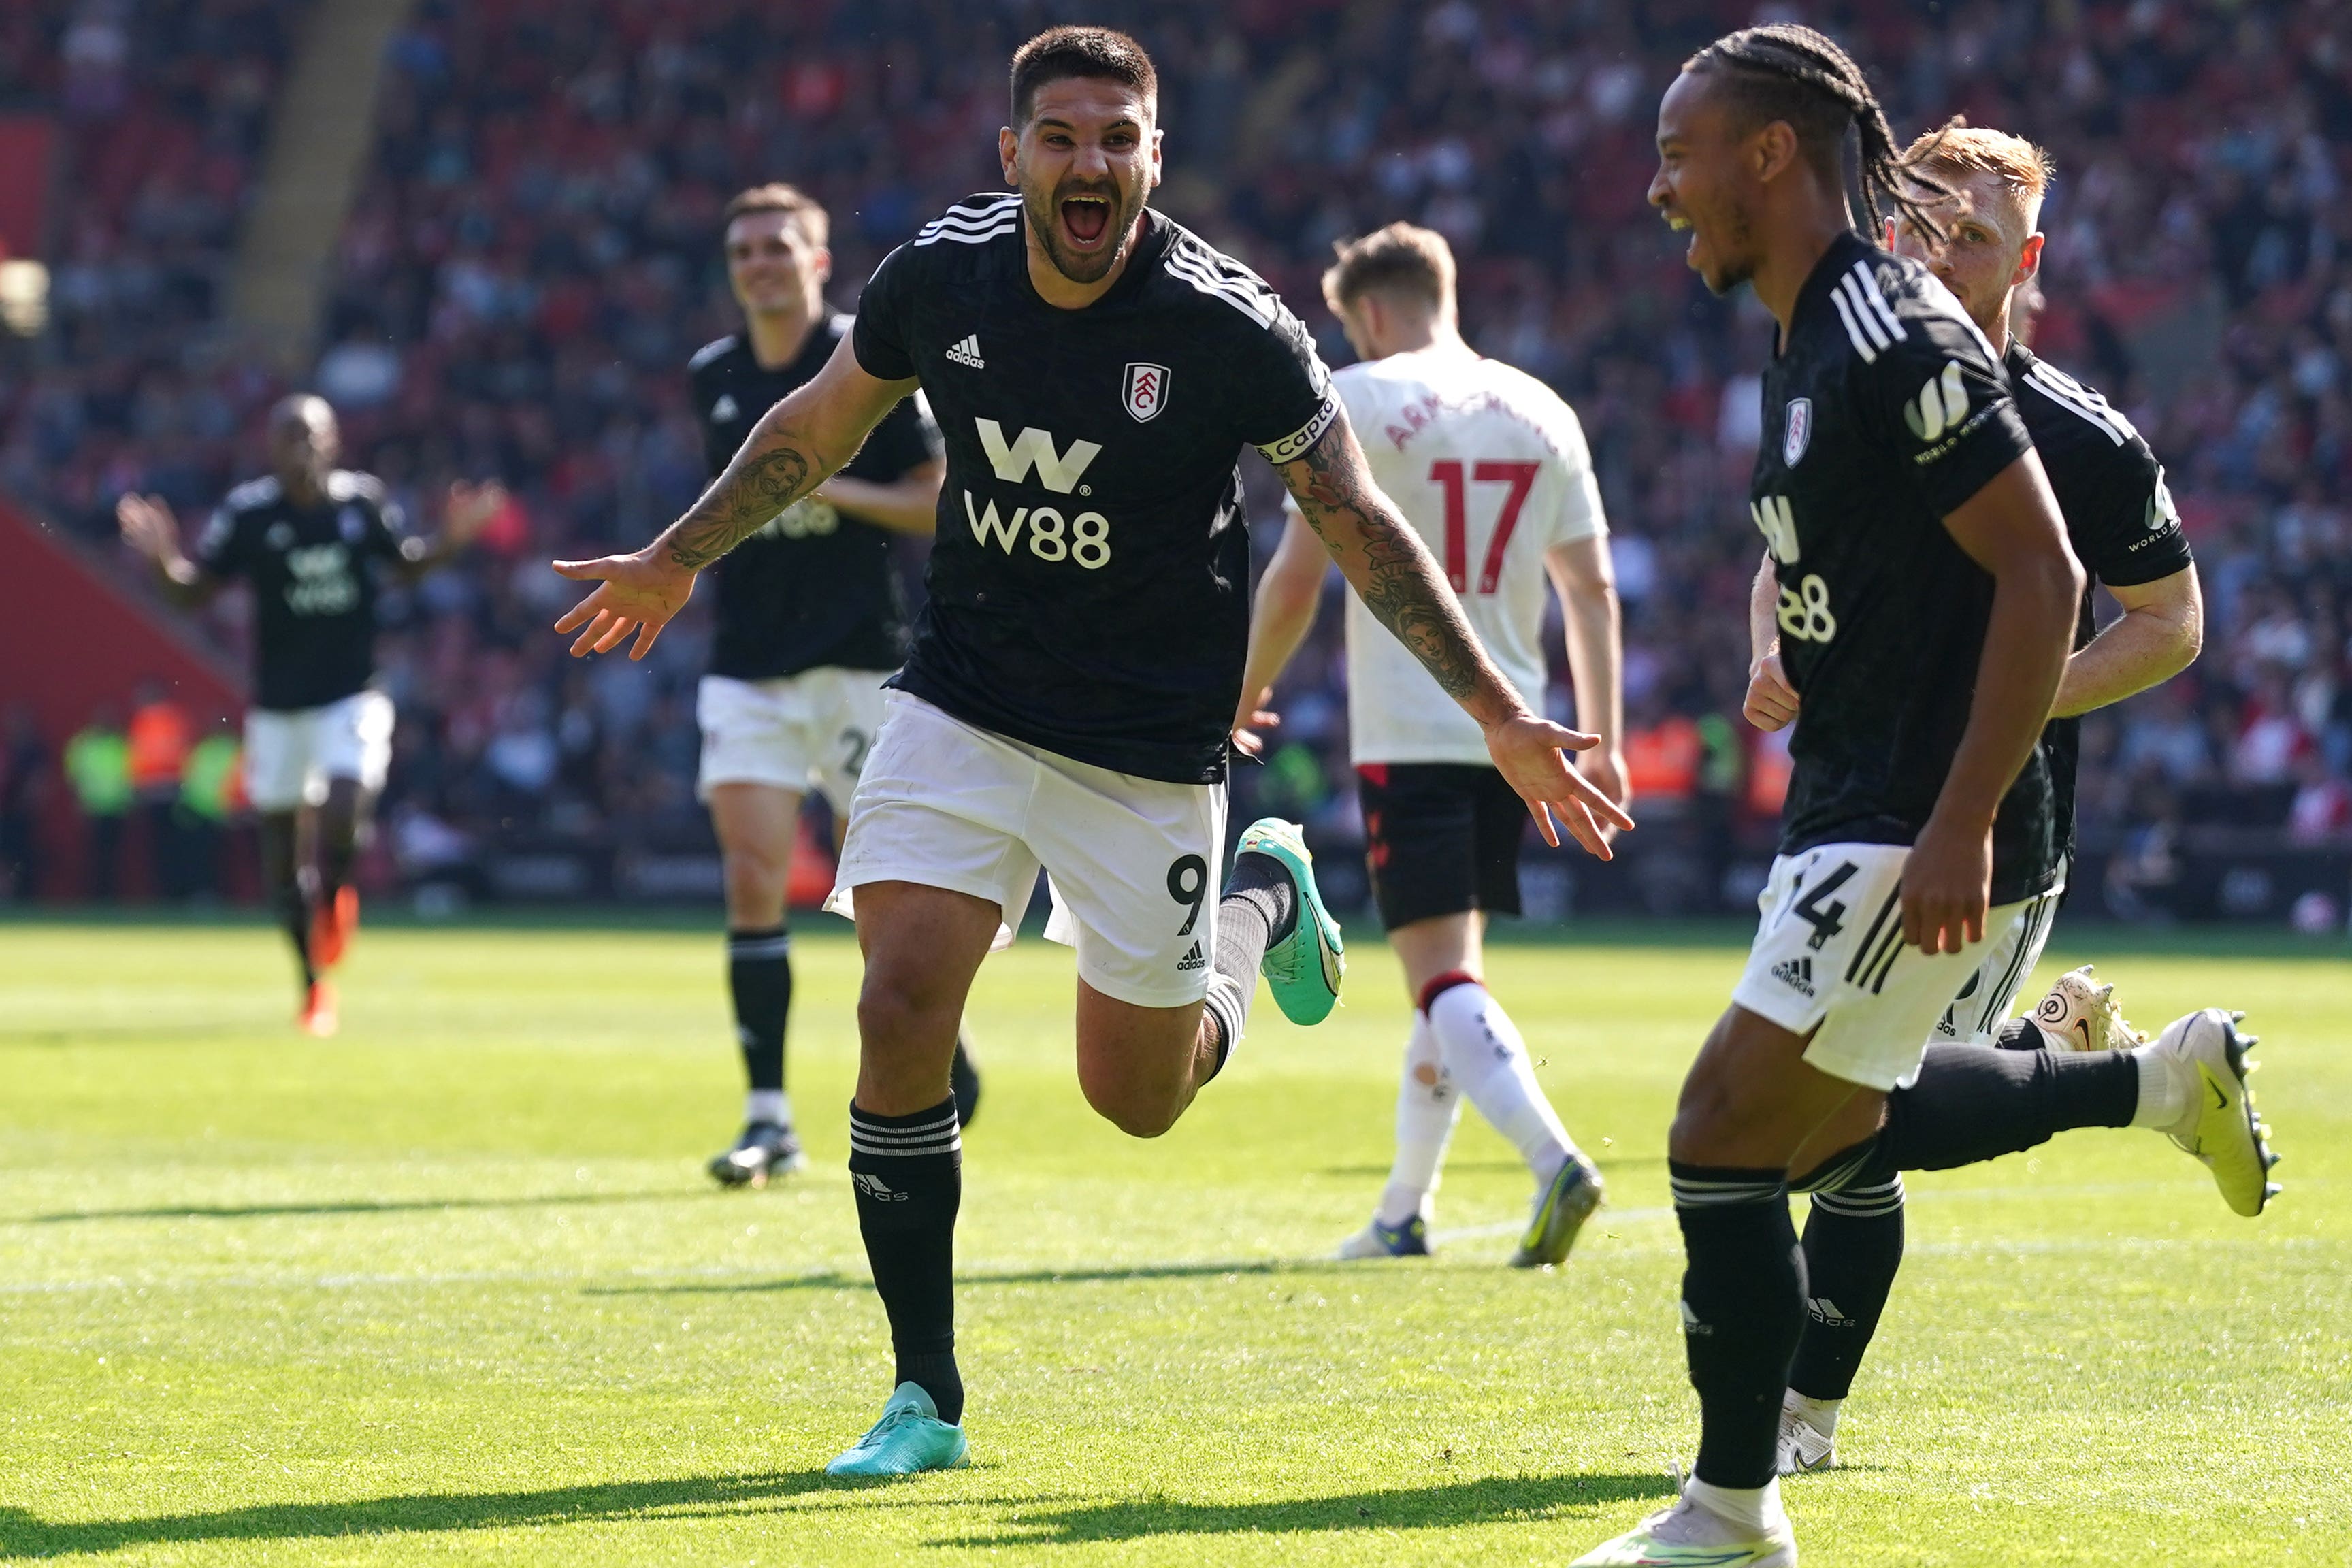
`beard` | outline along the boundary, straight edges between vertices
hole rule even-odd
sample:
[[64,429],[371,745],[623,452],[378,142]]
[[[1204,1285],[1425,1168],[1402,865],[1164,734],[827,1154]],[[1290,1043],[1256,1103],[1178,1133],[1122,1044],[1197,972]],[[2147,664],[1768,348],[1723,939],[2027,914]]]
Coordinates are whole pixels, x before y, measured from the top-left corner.
[[[1054,268],[1071,282],[1084,285],[1102,280],[1122,261],[1132,241],[1134,223],[1144,204],[1143,193],[1129,195],[1108,182],[1099,185],[1066,181],[1051,191],[1034,191],[1024,184],[1022,194],[1024,215],[1032,233],[1038,237]],[[1065,198],[1079,195],[1106,197],[1110,206],[1105,235],[1117,237],[1098,251],[1091,254],[1074,252],[1064,243],[1059,209]]]
[[1751,226],[1745,206],[1734,202],[1723,215],[1721,242],[1714,247],[1718,258],[1711,268],[1701,269],[1702,282],[1718,298],[1752,280],[1755,267]]

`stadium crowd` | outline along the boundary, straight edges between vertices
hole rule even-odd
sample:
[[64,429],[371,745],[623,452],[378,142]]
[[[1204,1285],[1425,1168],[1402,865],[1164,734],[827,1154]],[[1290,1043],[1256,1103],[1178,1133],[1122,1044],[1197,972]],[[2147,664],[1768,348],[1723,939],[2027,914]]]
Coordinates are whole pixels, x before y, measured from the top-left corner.
[[[543,562],[648,538],[703,482],[684,363],[733,323],[716,235],[719,205],[742,184],[789,178],[833,209],[838,306],[887,251],[950,199],[1003,184],[993,156],[1010,45],[1074,8],[1034,1],[659,5],[654,0],[423,0],[389,54],[375,150],[344,230],[313,384],[341,410],[351,461],[381,474],[416,515],[451,477],[502,478],[517,500],[467,565],[391,599],[383,660],[403,719],[387,810],[389,852],[410,879],[478,876],[481,845],[658,851],[708,843],[691,790],[701,638],[681,623],[646,665],[569,662],[545,626],[574,595]],[[1968,0],[1935,10],[1880,4],[1801,7],[1855,48],[1906,132],[1957,113],[2036,138],[2056,157],[2037,348],[2109,394],[2163,457],[2201,564],[2209,617],[2205,657],[2187,676],[2085,724],[2084,837],[2141,865],[2200,823],[2273,829],[2309,844],[2352,837],[2352,51],[2324,0],[2237,5],[2179,0]],[[1747,3],[1228,0],[1174,7],[1116,1],[1085,16],[1134,28],[1160,61],[1169,169],[1160,205],[1261,269],[1344,362],[1315,281],[1335,239],[1405,216],[1446,233],[1464,259],[1464,327],[1475,345],[1552,382],[1584,419],[1610,516],[1627,628],[1626,699],[1645,822],[1767,838],[1783,773],[1773,742],[1741,723],[1747,584],[1759,548],[1744,504],[1768,321],[1753,304],[1710,299],[1643,203],[1656,95],[1690,48],[1756,13]],[[156,490],[192,512],[258,465],[257,414],[279,385],[203,328],[299,5],[295,0],[43,0],[0,21],[0,88],[57,107],[73,132],[50,338],[0,381],[0,482],[97,539],[124,489]],[[1335,847],[1360,837],[1346,758],[1338,615],[1327,614],[1285,693],[1281,745],[1240,787]],[[116,150],[144,138],[171,155],[128,161]],[[1273,520],[1271,476],[1258,475],[1256,516]]]

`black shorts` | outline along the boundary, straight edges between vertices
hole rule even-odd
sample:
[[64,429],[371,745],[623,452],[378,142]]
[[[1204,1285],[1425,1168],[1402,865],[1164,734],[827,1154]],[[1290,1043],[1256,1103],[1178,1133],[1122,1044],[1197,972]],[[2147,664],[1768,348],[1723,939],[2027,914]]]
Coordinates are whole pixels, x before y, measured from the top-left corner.
[[1517,858],[1529,816],[1524,804],[1495,767],[1456,763],[1370,763],[1358,765],[1370,879],[1384,924],[1390,930],[1422,920],[1475,910],[1515,916],[1521,910]]

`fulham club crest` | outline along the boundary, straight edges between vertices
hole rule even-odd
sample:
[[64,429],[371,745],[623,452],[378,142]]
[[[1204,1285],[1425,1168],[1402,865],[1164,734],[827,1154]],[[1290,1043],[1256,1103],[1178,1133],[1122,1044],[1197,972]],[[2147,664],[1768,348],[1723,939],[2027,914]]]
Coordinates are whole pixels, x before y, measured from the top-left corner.
[[1811,398],[1799,397],[1790,400],[1785,410],[1783,447],[1784,467],[1794,468],[1808,449],[1811,430],[1813,410]]
[[1126,365],[1125,409],[1137,422],[1148,422],[1160,413],[1167,402],[1170,370],[1164,365],[1144,363],[1130,363]]

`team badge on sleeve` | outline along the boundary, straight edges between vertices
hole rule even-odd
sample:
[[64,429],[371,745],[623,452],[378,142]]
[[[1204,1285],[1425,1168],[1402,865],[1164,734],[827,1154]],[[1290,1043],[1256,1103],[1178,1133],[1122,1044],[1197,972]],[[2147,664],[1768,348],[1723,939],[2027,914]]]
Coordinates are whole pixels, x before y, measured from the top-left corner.
[[1125,399],[1126,411],[1138,422],[1149,422],[1161,411],[1167,401],[1170,369],[1160,364],[1135,362],[1126,365]]
[[1783,440],[1784,466],[1793,468],[1804,455],[1808,448],[1812,429],[1812,405],[1810,397],[1798,397],[1790,401],[1785,409]]

